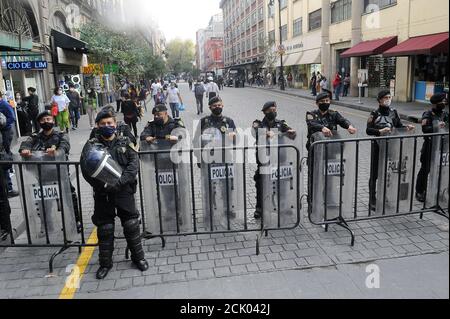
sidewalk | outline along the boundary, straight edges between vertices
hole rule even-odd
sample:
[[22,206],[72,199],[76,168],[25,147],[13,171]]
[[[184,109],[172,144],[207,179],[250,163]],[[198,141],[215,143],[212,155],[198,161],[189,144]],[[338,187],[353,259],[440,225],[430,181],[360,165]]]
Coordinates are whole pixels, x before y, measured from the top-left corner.
[[[405,103],[397,102],[392,105],[398,112],[400,116],[403,120],[410,121],[416,123],[420,123],[424,112],[428,109],[429,105],[417,102],[411,102]],[[378,103],[375,98],[361,98],[361,105],[358,97],[341,97],[339,102],[333,99],[333,105],[336,105],[346,107],[363,111],[370,112],[378,108]],[[283,92],[277,87],[272,88],[266,87],[247,86],[247,87],[265,90],[307,99],[316,100],[309,90],[288,88]]]

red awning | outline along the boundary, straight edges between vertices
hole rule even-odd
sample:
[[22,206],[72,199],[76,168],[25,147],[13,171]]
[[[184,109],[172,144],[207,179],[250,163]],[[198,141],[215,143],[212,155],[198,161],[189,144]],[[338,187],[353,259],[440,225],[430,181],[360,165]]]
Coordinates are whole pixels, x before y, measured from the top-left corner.
[[407,41],[403,42],[398,45],[387,51],[382,55],[386,56],[407,56],[424,54],[427,55],[431,55],[444,53],[448,53],[449,49],[449,32],[416,37],[411,38]]
[[392,37],[385,38],[379,39],[362,42],[347,50],[340,55],[344,58],[351,57],[368,56],[372,55],[376,55],[380,54],[393,47],[397,45],[397,35]]

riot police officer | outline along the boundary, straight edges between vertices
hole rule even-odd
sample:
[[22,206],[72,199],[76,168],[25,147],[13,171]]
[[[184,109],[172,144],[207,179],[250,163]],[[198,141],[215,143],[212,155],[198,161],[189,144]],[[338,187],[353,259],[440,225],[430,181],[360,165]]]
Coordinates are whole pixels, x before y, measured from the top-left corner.
[[[273,138],[276,131],[287,134],[288,138],[294,140],[297,135],[296,131],[289,126],[285,120],[281,120],[277,119],[278,114],[277,111],[278,108],[276,102],[271,101],[264,104],[262,111],[265,116],[263,120],[255,120],[253,123],[253,128],[252,133],[256,140],[256,145],[260,145],[258,139],[266,137],[260,137],[258,133],[260,129],[267,129],[267,138]],[[261,164],[257,157],[258,168],[255,174],[254,178],[257,195],[256,212],[255,210],[254,217],[257,219],[261,218],[262,212],[262,196],[263,196],[262,192],[260,168]]]
[[[433,122],[439,122],[439,126],[443,128],[449,125],[449,113],[445,111],[445,108],[448,104],[447,95],[444,93],[433,95],[430,101],[433,106],[433,108],[423,114],[422,121],[422,130],[424,134],[429,134],[436,133],[433,126]],[[432,139],[429,137],[425,137],[423,146],[421,152],[421,168],[418,174],[416,186],[416,199],[420,202],[425,202],[426,196],[428,177],[430,173],[430,168],[432,152]]]
[[338,112],[330,109],[331,101],[329,93],[320,93],[316,98],[316,104],[318,109],[313,111],[307,112],[306,119],[308,130],[308,135],[307,150],[309,151],[311,144],[311,137],[316,133],[321,132],[327,137],[333,136],[333,131],[337,130],[338,125],[347,130],[352,135],[357,133],[357,129],[345,118]]
[[[136,146],[137,142],[136,138],[132,132],[130,126],[129,126],[125,123],[121,121],[117,121],[117,130],[116,135],[119,136],[124,136],[129,138],[132,143]],[[115,115],[115,112],[114,107],[110,106],[106,106],[100,111],[111,112]],[[96,126],[91,132],[89,139],[91,139],[95,138],[98,132],[98,128]]]
[[163,104],[159,104],[153,109],[154,121],[148,123],[140,137],[141,142],[145,141],[152,144],[155,140],[160,139],[167,140],[175,143],[179,140],[179,136],[172,136],[172,131],[178,128],[184,128],[184,125],[181,119],[174,119],[169,116],[167,107]]
[[[96,276],[98,280],[104,279],[112,268],[114,245],[115,222],[116,214],[121,220],[128,246],[131,252],[131,258],[136,267],[142,271],[148,270],[149,266],[146,260],[141,241],[139,214],[136,208],[135,199],[135,194],[137,190],[138,157],[129,138],[117,135],[117,120],[114,113],[109,111],[103,111],[98,114],[96,121],[98,135],[86,143],[82,153],[81,160],[83,176],[93,188],[95,205],[92,221],[98,228],[99,250],[99,257],[100,267],[97,272]],[[115,184],[104,184],[94,177],[87,174],[83,166],[91,160],[89,152],[93,145],[100,145],[106,149],[112,158],[122,169],[122,174]]]
[[[66,133],[55,130],[55,122],[54,118],[49,111],[44,111],[37,116],[36,120],[42,129],[40,133],[34,134],[22,143],[19,149],[20,156],[29,157],[32,152],[43,151],[53,157],[58,150],[64,151],[67,160],[69,157],[69,153],[71,148],[69,139]],[[75,215],[75,219],[77,223],[77,227],[79,232],[81,231],[81,226],[78,205],[78,197],[74,186],[70,184]]]
[[[8,236],[11,232],[11,223],[10,218],[11,210],[8,199],[8,184],[7,179],[5,174],[6,170],[0,166],[0,241],[6,240]],[[6,151],[3,145],[3,139],[0,133],[0,161],[6,161],[11,160]],[[6,126],[6,117],[0,112],[0,131]]]
[[[375,136],[377,137],[389,135],[394,128],[405,128],[409,130],[414,130],[414,126],[410,125],[404,125],[395,109],[391,107],[392,103],[392,98],[390,90],[382,90],[378,95],[379,109],[372,111],[368,120],[366,132],[368,136]],[[371,162],[369,186],[370,198],[370,210],[376,210],[376,186],[378,177],[379,155],[379,144],[375,141],[373,141],[371,147]]]

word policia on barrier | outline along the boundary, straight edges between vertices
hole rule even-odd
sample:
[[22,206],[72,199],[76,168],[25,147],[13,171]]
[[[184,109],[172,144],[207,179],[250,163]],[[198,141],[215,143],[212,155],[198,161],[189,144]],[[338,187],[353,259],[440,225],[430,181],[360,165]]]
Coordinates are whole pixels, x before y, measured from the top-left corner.
[[[336,131],[330,137],[320,132],[311,135],[308,157],[302,157],[301,136],[292,137],[278,130],[254,129],[252,136],[241,136],[213,128],[205,129],[199,139],[190,140],[188,130],[180,128],[171,133],[179,138],[176,144],[160,138],[150,143],[142,143],[134,162],[138,178],[136,189],[139,193],[138,207],[142,213],[139,223],[139,237],[144,239],[161,238],[164,248],[166,237],[203,234],[257,232],[256,254],[259,254],[259,242],[269,231],[293,229],[301,225],[301,213],[304,207],[311,222],[327,229],[331,225],[342,226],[350,232],[352,246],[355,242],[355,237],[349,225],[354,222],[414,214],[435,213],[448,218],[449,196],[449,142],[448,127],[440,127],[436,121],[433,134],[418,135],[404,129],[394,129],[388,137],[352,138]],[[69,248],[87,247],[85,230],[87,225],[83,218],[80,171],[92,185],[115,185],[126,174],[121,161],[127,160],[126,153],[112,156],[104,144],[91,140],[84,149],[81,162],[67,162],[64,152],[57,152],[52,156],[42,152],[34,152],[28,157],[17,157],[7,163],[16,169],[23,213],[22,220],[10,229],[9,240],[1,242],[1,247],[54,247],[60,249],[51,257],[49,266],[52,273],[54,258]],[[418,170],[419,144],[424,138],[429,145],[430,175],[423,204],[414,199],[414,187]],[[253,207],[249,206],[247,178],[257,167],[256,179],[259,216],[253,216]],[[370,145],[373,153],[371,163],[360,162],[360,150],[364,144]],[[376,171],[377,181],[370,181],[369,191],[366,182],[358,173],[364,170]],[[94,215],[93,221],[101,227],[100,217]],[[307,188],[304,189],[303,176],[307,176]],[[115,192],[108,189],[105,193],[107,197]],[[129,204],[135,211],[134,197]],[[369,196],[359,196],[364,192],[369,192]],[[133,242],[127,240],[130,249]],[[125,143],[122,152],[128,147]]]

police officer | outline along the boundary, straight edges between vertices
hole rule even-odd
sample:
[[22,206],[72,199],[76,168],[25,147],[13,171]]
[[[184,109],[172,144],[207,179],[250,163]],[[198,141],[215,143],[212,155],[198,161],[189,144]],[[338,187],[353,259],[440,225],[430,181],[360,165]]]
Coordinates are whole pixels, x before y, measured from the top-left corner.
[[[8,236],[11,232],[11,223],[10,218],[11,210],[8,199],[8,182],[5,174],[6,170],[0,165],[0,241],[6,240]],[[12,159],[7,153],[3,145],[3,139],[0,133],[0,161],[8,161]],[[5,116],[0,112],[0,130],[6,127],[7,120]]]
[[220,97],[216,96],[209,100],[209,107],[212,115],[202,118],[196,132],[196,136],[193,140],[197,143],[197,147],[201,142],[201,136],[204,132],[206,130],[210,128],[215,128],[219,130],[222,134],[222,139],[224,147],[226,139],[225,136],[226,134],[232,140],[234,140],[236,136],[235,132],[236,128],[234,121],[230,118],[223,115],[224,104]]
[[357,133],[357,129],[345,118],[338,112],[330,109],[331,101],[329,93],[320,93],[316,98],[316,104],[318,109],[313,111],[307,112],[306,119],[308,130],[308,135],[307,150],[309,151],[311,144],[311,137],[316,133],[321,132],[327,137],[333,137],[333,131],[337,130],[338,125],[347,130],[352,135]]
[[[40,133],[34,134],[22,143],[19,149],[20,156],[27,157],[31,156],[32,152],[42,151],[51,156],[55,155],[56,151],[62,150],[68,160],[71,147],[69,139],[67,134],[56,130],[54,118],[49,111],[44,111],[37,116],[36,120],[42,129]],[[74,209],[78,232],[81,232],[81,225],[78,206],[78,197],[74,186],[70,184]]]
[[136,267],[142,271],[148,270],[149,266],[145,258],[145,254],[142,246],[141,239],[139,216],[135,203],[135,194],[137,190],[137,176],[139,163],[137,154],[129,138],[117,135],[117,120],[114,113],[109,111],[103,111],[98,114],[96,121],[98,132],[97,137],[88,141],[83,151],[81,159],[82,164],[87,161],[86,155],[87,151],[92,145],[101,144],[106,147],[112,157],[121,167],[123,172],[118,182],[114,185],[104,184],[88,175],[83,171],[83,175],[88,183],[93,187],[95,204],[94,213],[92,221],[98,228],[99,250],[99,257],[100,267],[95,277],[100,280],[107,276],[113,265],[114,238],[116,214],[120,218],[128,246],[131,252],[131,258]]
[[179,138],[178,136],[173,136],[172,131],[178,128],[184,128],[184,125],[181,119],[174,119],[169,116],[167,107],[163,104],[159,104],[153,109],[154,121],[148,123],[140,137],[141,142],[145,141],[149,143],[153,143],[156,139],[164,139],[170,141],[174,143],[178,142]]
[[[413,125],[404,125],[395,109],[391,107],[392,103],[392,98],[390,90],[382,90],[378,95],[379,108],[371,112],[368,122],[366,131],[367,135],[377,137],[390,135],[393,128],[405,128],[409,130],[413,130],[415,129]],[[370,210],[376,210],[376,186],[378,177],[379,155],[379,144],[373,140],[371,148],[371,156],[372,160],[371,162],[369,186],[370,198]]]
[[[132,132],[130,126],[129,126],[125,123],[121,121],[117,121],[117,130],[116,135],[119,136],[124,136],[129,138],[132,143],[136,146],[137,142],[136,138]],[[110,106],[106,106],[100,111],[110,112],[114,114],[115,114],[115,112],[114,107]],[[98,132],[98,128],[96,126],[91,132],[89,139],[94,139],[96,136]]]
[[[296,131],[291,128],[286,122],[285,120],[281,120],[277,119],[278,114],[277,111],[278,108],[276,102],[271,101],[264,104],[262,111],[265,116],[263,120],[255,120],[253,123],[253,128],[252,133],[256,140],[256,145],[259,145],[259,139],[267,137],[268,138],[273,138],[276,131],[287,134],[288,138],[294,140],[297,135]],[[263,198],[261,181],[260,168],[261,164],[257,155],[258,168],[256,172],[254,177],[257,194],[256,210],[253,216],[257,219],[261,218],[262,212],[262,204]],[[265,129],[267,132],[267,136],[261,137],[258,134],[260,129]]]
[[[444,93],[433,95],[430,101],[433,106],[433,108],[423,114],[422,121],[422,130],[424,134],[429,134],[436,133],[433,126],[433,122],[439,122],[440,128],[444,128],[449,125],[449,113],[444,110],[448,104],[447,95]],[[416,186],[416,199],[420,202],[425,202],[426,198],[427,185],[430,168],[432,152],[432,139],[429,137],[425,137],[421,153],[421,168],[418,174]]]

